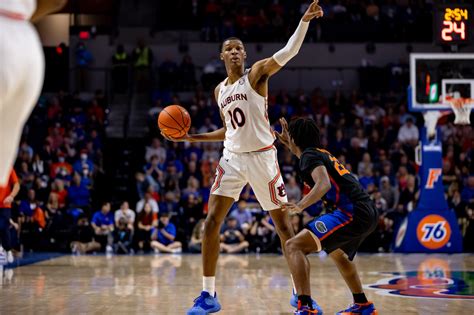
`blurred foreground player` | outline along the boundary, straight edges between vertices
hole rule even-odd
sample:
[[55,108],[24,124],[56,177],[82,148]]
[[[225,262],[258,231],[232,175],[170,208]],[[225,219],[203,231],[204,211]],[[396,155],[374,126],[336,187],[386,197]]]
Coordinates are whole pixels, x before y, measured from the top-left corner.
[[299,158],[299,165],[301,176],[305,183],[312,187],[311,191],[297,203],[285,203],[281,209],[294,213],[299,213],[320,200],[332,211],[309,222],[301,232],[286,242],[286,247],[290,268],[298,294],[298,307],[295,313],[300,315],[313,314],[319,314],[320,310],[313,310],[310,285],[310,266],[306,255],[325,250],[333,260],[353,295],[354,303],[347,309],[336,314],[347,315],[353,314],[372,315],[377,314],[374,305],[366,299],[356,267],[352,261],[358,248],[364,239],[373,232],[377,225],[378,214],[373,202],[355,177],[333,156],[327,151],[321,148],[319,130],[314,120],[301,118],[292,120],[289,126],[283,117],[280,121],[282,126],[282,132],[277,135],[280,141],[289,148],[291,152]]
[[[278,165],[276,150],[274,146],[275,137],[269,123],[267,111],[268,83],[270,77],[276,73],[299,52],[311,20],[322,16],[323,12],[315,0],[308,8],[286,46],[270,57],[254,63],[250,69],[244,69],[247,53],[241,40],[235,37],[225,40],[222,45],[220,57],[224,62],[228,77],[216,87],[215,94],[224,127],[213,132],[195,135],[186,135],[176,141],[224,141],[224,151],[219,163],[209,202],[209,212],[206,219],[202,245],[203,289],[200,295],[194,301],[194,305],[189,309],[188,314],[205,314],[217,312],[221,309],[215,290],[215,275],[220,246],[219,234],[222,223],[233,203],[238,200],[243,188],[249,182],[262,208],[269,212],[281,241],[283,250],[286,257],[285,242],[294,235],[288,215],[281,210],[281,203],[287,201],[284,183]],[[295,295],[291,302],[296,306],[297,301]]]
[[20,186],[18,178],[14,170],[12,168],[9,173],[8,182],[4,187],[0,187],[0,256],[5,255],[8,263],[12,263],[13,259],[10,233],[11,217],[11,207],[14,200],[20,190]]
[[34,107],[42,88],[44,75],[44,58],[42,46],[37,33],[30,21],[35,21],[48,14],[58,10],[65,4],[67,0],[0,0],[0,7],[0,131],[0,187],[8,184],[9,174],[15,158],[19,141],[24,124]]

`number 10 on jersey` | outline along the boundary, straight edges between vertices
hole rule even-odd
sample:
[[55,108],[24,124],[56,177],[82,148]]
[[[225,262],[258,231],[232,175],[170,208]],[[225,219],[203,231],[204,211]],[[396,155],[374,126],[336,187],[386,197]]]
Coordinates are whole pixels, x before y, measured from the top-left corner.
[[234,110],[230,109],[227,113],[229,114],[231,121],[232,126],[235,130],[236,128],[244,126],[246,120],[245,117],[244,113],[240,108],[236,107]]

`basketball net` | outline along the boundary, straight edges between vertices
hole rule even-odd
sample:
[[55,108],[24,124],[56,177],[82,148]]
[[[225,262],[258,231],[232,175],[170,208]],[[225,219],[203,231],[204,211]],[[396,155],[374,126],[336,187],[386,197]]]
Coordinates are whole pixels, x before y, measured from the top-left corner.
[[438,120],[442,115],[443,117],[443,112],[439,110],[433,110],[431,111],[427,111],[423,113],[425,124],[426,130],[427,128],[428,138],[430,139],[436,136],[436,127]]
[[449,95],[445,97],[445,101],[449,103],[452,109],[455,114],[455,119],[454,124],[469,125],[470,123],[470,118],[471,106],[468,105],[474,105],[474,99],[459,97],[453,97]]

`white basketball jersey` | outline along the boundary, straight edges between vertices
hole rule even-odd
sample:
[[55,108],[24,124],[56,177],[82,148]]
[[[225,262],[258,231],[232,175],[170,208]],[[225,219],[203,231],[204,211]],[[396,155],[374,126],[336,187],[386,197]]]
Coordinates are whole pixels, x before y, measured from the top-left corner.
[[29,20],[35,11],[36,9],[36,0],[0,0],[0,13],[8,14],[12,14],[22,19]]
[[228,79],[224,80],[220,85],[220,89],[218,97],[218,105],[222,114],[225,118],[226,132],[225,136],[224,147],[230,151],[239,153],[256,151],[271,146],[276,138],[271,130],[267,112],[267,99],[259,94],[252,88],[248,78],[249,69],[247,69],[242,77],[232,84],[227,84]]

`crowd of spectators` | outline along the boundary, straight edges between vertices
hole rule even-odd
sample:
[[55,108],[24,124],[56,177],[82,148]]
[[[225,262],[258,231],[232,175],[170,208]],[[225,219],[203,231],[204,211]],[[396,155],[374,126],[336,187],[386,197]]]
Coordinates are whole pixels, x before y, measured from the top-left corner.
[[[292,33],[298,21],[313,0],[291,1],[287,0],[247,1],[224,0],[208,0],[204,1],[176,2],[162,5],[157,12],[161,22],[158,29],[193,29],[201,31],[201,41],[218,41],[231,36],[237,36],[246,41],[282,41],[287,39]],[[386,0],[359,1],[353,0],[330,0],[319,2],[325,13],[324,18],[313,23],[307,37],[311,41],[321,41],[332,42],[347,41],[354,42],[375,41],[384,42],[409,41],[428,42],[432,40],[432,1]],[[166,15],[169,11],[180,12],[185,19],[176,19],[172,16]]]
[[[91,215],[94,205],[93,199],[97,188],[95,181],[103,172],[103,158],[105,127],[107,120],[107,101],[103,92],[98,90],[93,96],[80,96],[78,92],[71,95],[61,91],[54,95],[42,96],[25,126],[15,166],[21,189],[15,200],[12,209],[14,223],[11,227],[14,248],[18,251],[25,250],[67,250],[72,231],[79,229]],[[94,248],[94,243],[87,246]],[[78,233],[78,237],[86,237]]]
[[[103,172],[104,127],[107,120],[107,100],[99,90],[91,100],[63,93],[41,99],[26,126],[15,166],[21,185],[21,190],[15,201],[12,231],[18,250],[20,244],[27,250],[59,250],[86,253],[101,251],[129,254],[152,251],[169,253],[200,252],[209,195],[222,148],[222,143],[175,143],[162,140],[156,125],[157,116],[164,104],[175,103],[183,105],[192,116],[191,134],[215,130],[222,125],[218,107],[211,92],[204,92],[198,89],[192,98],[183,101],[176,95],[159,92],[150,113],[149,142],[144,151],[142,167],[135,174],[136,199],[122,200],[120,204],[113,204],[93,194],[100,189],[95,185],[96,177]],[[414,163],[416,146],[420,136],[419,128],[424,125],[422,116],[407,112],[404,93],[369,93],[334,91],[328,95],[316,87],[311,93],[303,92],[271,91],[268,100],[268,115],[273,127],[278,129],[277,118],[302,116],[314,118],[320,128],[323,146],[337,157],[356,177],[373,198],[380,212],[379,227],[362,246],[362,250],[377,252],[391,251],[394,231],[407,214],[415,209],[419,194],[418,166]],[[443,183],[449,205],[456,213],[465,242],[465,251],[474,250],[468,241],[474,233],[474,142],[472,126],[455,126],[452,115],[441,119],[443,151]],[[272,220],[267,212],[262,211],[251,188],[247,186],[230,212],[221,231],[221,251],[229,253],[244,252],[280,252],[281,248]],[[289,201],[298,201],[309,189],[300,182],[296,158],[277,143],[280,167],[285,182]],[[311,218],[327,211],[322,204],[316,204],[300,214],[290,217],[295,232],[300,231]]]

